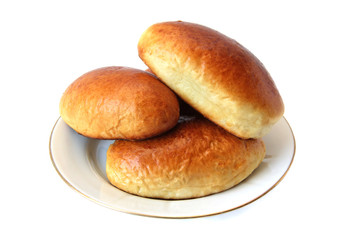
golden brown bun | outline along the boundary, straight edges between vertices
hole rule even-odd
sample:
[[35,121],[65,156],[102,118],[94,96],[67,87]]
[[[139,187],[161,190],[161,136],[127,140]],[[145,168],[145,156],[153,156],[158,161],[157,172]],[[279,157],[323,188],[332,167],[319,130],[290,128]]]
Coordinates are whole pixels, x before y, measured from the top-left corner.
[[88,137],[103,139],[142,139],[152,137],[162,133],[170,129],[176,125],[179,117],[179,107],[177,98],[173,92],[156,78],[155,76],[144,71],[125,67],[104,67],[89,72],[83,75],[73,82],[67,89],[63,95],[60,102],[60,115],[67,124],[79,133]]
[[110,146],[107,152],[106,172],[109,180],[116,187],[130,193],[146,197],[169,199],[180,199],[200,197],[219,192],[230,188],[237,184],[250,175],[255,168],[260,164],[265,155],[265,146],[262,140],[258,139],[244,140],[236,137],[208,120],[204,118],[192,118],[177,124],[175,128],[164,134],[151,139],[140,141],[126,141],[122,140],[116,141]]
[[178,21],[161,23],[150,26],[142,35],[138,44],[139,56],[152,71],[168,86],[185,101],[208,118],[228,131],[242,138],[258,138],[264,136],[276,122],[280,119],[284,112],[284,106],[280,95],[271,77],[262,64],[253,54],[234,40],[212,29],[196,24]]

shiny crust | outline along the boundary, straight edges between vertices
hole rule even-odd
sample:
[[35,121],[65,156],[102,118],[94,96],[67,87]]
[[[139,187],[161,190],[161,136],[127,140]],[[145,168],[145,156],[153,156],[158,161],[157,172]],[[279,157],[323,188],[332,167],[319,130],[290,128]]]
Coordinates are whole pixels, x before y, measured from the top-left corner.
[[144,32],[139,40],[138,47],[139,56],[153,72],[185,101],[211,120],[228,131],[242,138],[258,138],[267,134],[273,124],[279,120],[284,112],[283,102],[273,80],[261,62],[249,51],[234,40],[212,29],[196,24],[178,21],[154,24]]
[[142,141],[129,141],[119,140],[111,144],[107,152],[106,173],[109,180],[116,187],[130,193],[146,197],[168,199],[182,199],[199,197],[223,191],[236,185],[250,175],[264,159],[265,153],[265,146],[262,140],[249,139],[245,140],[238,138],[206,119],[202,118],[191,118],[181,122],[169,132],[158,137]]
[[87,137],[103,139],[142,139],[155,136],[164,132],[175,126],[179,117],[179,106],[177,98],[173,92],[156,78],[155,76],[144,71],[125,67],[106,67],[91,71],[81,76],[68,87],[61,98],[60,105],[60,115],[67,124],[79,133]]

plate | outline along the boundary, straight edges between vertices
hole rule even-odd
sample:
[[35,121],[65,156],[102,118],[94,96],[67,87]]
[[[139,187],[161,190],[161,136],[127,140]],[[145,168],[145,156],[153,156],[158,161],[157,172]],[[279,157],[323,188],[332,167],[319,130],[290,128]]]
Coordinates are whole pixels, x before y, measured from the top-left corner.
[[172,218],[184,218],[208,216],[226,212],[234,210],[253,202],[263,196],[276,186],[283,179],[290,167],[294,158],[296,145],[294,136],[291,128],[284,116],[272,129],[270,133],[263,138],[267,150],[265,159],[253,173],[246,179],[231,189],[219,193],[204,197],[184,200],[165,200],[146,198],[133,195],[118,189],[110,184],[107,179],[105,170],[106,166],[106,152],[109,146],[114,141],[108,140],[98,140],[85,137],[77,133],[72,129],[59,117],[56,122],[51,133],[49,145],[51,160],[56,170],[62,179],[71,187],[85,197],[101,205],[118,211],[146,216]]

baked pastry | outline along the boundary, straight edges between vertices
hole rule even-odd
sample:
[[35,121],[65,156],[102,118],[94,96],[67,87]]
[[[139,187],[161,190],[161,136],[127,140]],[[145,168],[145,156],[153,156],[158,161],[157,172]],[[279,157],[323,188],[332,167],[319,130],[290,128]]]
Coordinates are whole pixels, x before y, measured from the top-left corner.
[[60,103],[60,114],[62,118],[69,126],[82,135],[93,138],[106,139],[128,139],[132,140],[148,138],[158,135],[170,129],[176,125],[179,118],[179,106],[177,98],[175,94],[152,74],[144,71],[126,67],[114,67],[100,68],[89,72],[83,75],[76,80],[67,88],[62,97]]
[[234,40],[210,28],[196,24],[178,21],[154,24],[143,33],[138,44],[139,56],[155,75],[159,78],[181,98],[209,119],[240,138],[259,138],[268,133],[270,129],[282,116],[284,112],[283,102],[273,80],[261,62],[249,51]]
[[134,141],[116,140],[109,148],[107,152],[106,173],[110,183],[120,189],[133,194],[146,197],[166,199],[182,199],[200,197],[219,192],[230,188],[239,183],[251,174],[265,157],[265,145],[261,139],[250,139],[246,140],[238,138],[205,118],[197,118],[191,117],[180,121],[172,130],[157,137],[141,141]]

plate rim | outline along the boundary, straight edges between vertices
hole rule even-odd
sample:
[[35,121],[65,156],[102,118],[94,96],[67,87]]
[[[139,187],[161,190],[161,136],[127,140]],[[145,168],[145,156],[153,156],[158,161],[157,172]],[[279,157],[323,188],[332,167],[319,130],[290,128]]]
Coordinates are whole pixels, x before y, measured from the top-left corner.
[[294,149],[293,148],[292,158],[289,165],[286,170],[280,178],[267,190],[258,196],[238,206],[232,208],[217,212],[204,214],[188,216],[176,216],[154,215],[141,213],[133,211],[129,211],[118,208],[102,202],[89,196],[81,191],[75,187],[73,185],[69,180],[65,178],[58,168],[54,159],[52,151],[52,140],[53,134],[59,121],[63,119],[59,116],[52,128],[49,139],[49,151],[51,162],[54,168],[60,177],[68,186],[81,195],[86,198],[97,204],[115,211],[136,215],[148,217],[162,218],[175,219],[180,219],[197,218],[217,215],[233,211],[241,208],[254,202],[264,196],[276,187],[284,178],[287,174],[293,163],[295,157],[296,151],[296,140],[292,128],[287,119],[283,115],[282,117],[287,124],[290,130],[293,141]]

